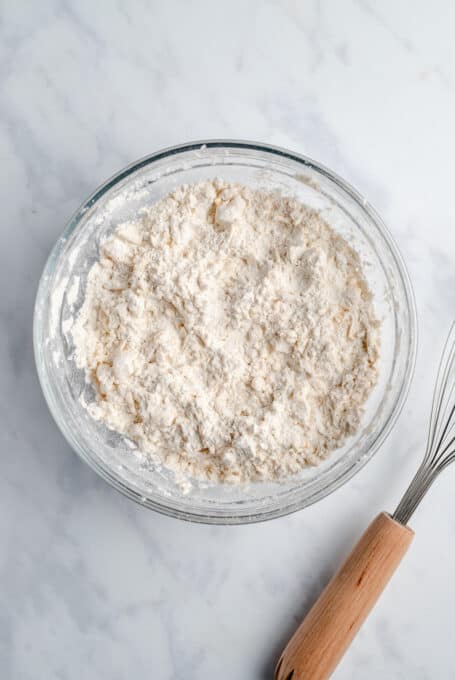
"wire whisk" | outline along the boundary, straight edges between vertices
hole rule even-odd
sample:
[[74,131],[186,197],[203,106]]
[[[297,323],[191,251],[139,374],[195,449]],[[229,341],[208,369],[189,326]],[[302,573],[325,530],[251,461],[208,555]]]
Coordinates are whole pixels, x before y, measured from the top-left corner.
[[455,322],[454,322],[447,337],[440,363],[434,392],[426,451],[422,462],[392,517],[403,524],[407,523],[434,480],[442,470],[455,460]]
[[445,344],[437,376],[431,412],[428,439],[424,458],[393,516],[386,513],[379,514],[369,526],[341,567],[328,584],[284,650],[277,666],[275,676],[276,680],[327,680],[333,671],[402,559],[412,541],[414,533],[407,523],[438,474],[455,460],[455,325],[454,321]]

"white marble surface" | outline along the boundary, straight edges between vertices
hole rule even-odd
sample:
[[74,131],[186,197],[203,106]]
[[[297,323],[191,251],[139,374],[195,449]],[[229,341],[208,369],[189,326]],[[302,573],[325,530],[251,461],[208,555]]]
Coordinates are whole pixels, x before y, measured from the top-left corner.
[[[455,223],[453,159],[455,155],[455,4],[447,0],[322,1],[120,2],[6,0],[1,3],[0,48],[1,251],[0,256],[0,422],[2,457],[0,481],[0,678],[7,679],[111,680],[137,677],[161,680],[267,680],[282,644],[359,533],[380,509],[392,509],[422,455],[432,382],[442,340],[455,313]],[[421,338],[416,375],[408,403],[393,433],[372,462],[350,483],[327,499],[296,515],[261,525],[232,528],[191,525],[165,518],[135,506],[98,479],[69,449],[49,415],[35,375],[31,336],[33,301],[43,261],[70,214],[94,187],[128,162],[163,146],[206,137],[237,137],[276,143],[319,159],[356,185],[387,220],[407,260],[417,296]],[[436,485],[412,523],[417,535],[409,555],[336,673],[337,680],[452,680],[455,676],[455,467]]]

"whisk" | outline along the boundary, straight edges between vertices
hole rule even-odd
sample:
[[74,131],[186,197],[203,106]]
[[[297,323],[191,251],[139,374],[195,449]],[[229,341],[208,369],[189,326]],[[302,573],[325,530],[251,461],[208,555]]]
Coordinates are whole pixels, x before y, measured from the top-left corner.
[[409,547],[414,534],[407,524],[420,502],[439,473],[455,460],[455,321],[451,327],[443,352],[437,377],[432,406],[426,451],[422,462],[393,515],[382,513],[372,522],[345,562],[326,587],[284,650],[275,671],[275,680],[324,680],[330,676],[372,608]]

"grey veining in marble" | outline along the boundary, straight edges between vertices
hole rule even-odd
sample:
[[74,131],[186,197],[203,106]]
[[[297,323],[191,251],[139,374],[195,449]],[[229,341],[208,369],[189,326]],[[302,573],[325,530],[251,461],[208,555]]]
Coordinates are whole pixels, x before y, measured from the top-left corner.
[[[0,413],[2,461],[0,483],[0,678],[5,679],[113,680],[138,677],[156,680],[267,680],[282,644],[363,528],[378,511],[393,508],[421,456],[435,367],[443,338],[455,313],[455,220],[453,159],[455,155],[455,4],[448,1],[345,0],[192,2],[55,0],[3,0],[0,11],[0,155],[1,159],[0,342]],[[153,514],[130,503],[97,478],[69,449],[49,415],[35,375],[31,337],[33,302],[39,276],[48,252],[70,214],[99,183],[127,163],[155,149],[183,141],[211,137],[249,138],[289,147],[322,161],[357,186],[386,219],[406,258],[416,291],[420,323],[420,343],[417,370],[408,403],[391,437],[359,476],[324,501],[293,516],[261,525],[233,528],[189,525]],[[455,468],[439,481],[412,522],[417,538],[401,568],[334,676],[338,680],[452,680],[455,676],[454,616],[455,608]]]

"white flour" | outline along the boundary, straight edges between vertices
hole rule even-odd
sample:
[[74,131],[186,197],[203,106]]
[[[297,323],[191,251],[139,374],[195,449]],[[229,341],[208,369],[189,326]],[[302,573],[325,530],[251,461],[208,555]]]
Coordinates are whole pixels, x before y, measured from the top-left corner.
[[379,335],[370,293],[363,277],[358,254],[315,213],[294,199],[217,181],[179,188],[133,221],[122,226],[102,246],[100,260],[90,272],[85,300],[73,330],[77,362],[97,389],[96,401],[88,407],[93,416],[134,440],[142,450],[183,476],[235,483],[283,478],[319,461],[357,430],[365,402],[376,381]]

